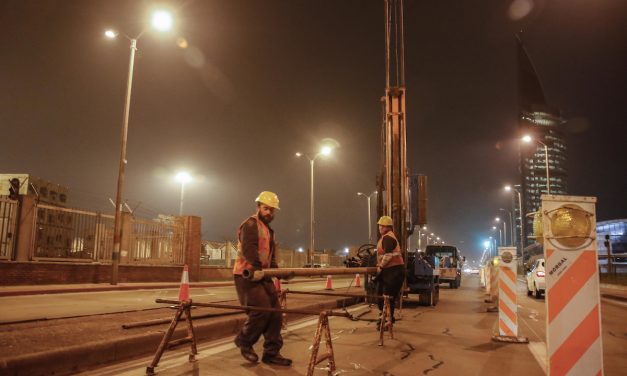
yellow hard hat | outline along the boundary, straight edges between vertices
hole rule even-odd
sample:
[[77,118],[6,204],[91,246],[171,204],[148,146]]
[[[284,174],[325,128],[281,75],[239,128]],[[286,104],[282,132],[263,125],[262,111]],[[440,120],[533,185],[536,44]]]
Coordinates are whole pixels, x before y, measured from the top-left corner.
[[393,226],[393,221],[391,217],[389,216],[381,216],[377,223],[378,225],[389,226]]
[[255,200],[255,201],[266,205],[272,207],[276,209],[280,209],[279,206],[279,201],[278,197],[275,193],[268,191],[262,191],[258,196]]

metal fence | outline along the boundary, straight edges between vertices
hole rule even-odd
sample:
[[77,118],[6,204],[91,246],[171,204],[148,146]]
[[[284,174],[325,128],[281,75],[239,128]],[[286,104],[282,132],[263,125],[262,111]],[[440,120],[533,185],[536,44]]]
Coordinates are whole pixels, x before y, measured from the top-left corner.
[[17,201],[11,200],[7,198],[0,197],[0,259],[11,259],[13,256],[16,233],[16,220],[18,204]]
[[[69,261],[91,261],[110,262],[113,248],[114,216],[85,211],[38,204],[36,208],[33,259]],[[142,264],[165,264],[182,265],[184,261],[185,234],[184,225],[178,222],[166,223],[134,218],[128,218],[132,222],[130,226],[123,226],[131,229],[129,237],[123,235],[123,247],[128,249],[128,254],[121,253],[121,263]]]
[[78,260],[76,261],[99,260],[105,261],[110,259],[113,240],[113,216],[97,213],[38,204],[36,208],[35,223],[35,232],[33,252],[33,259],[60,259],[65,261]]
[[185,229],[182,223],[175,222],[169,223],[165,223],[146,220],[135,219],[133,225],[132,245],[128,260],[129,263],[142,264],[165,264],[182,265],[184,261],[185,237]]
[[[230,241],[202,241],[200,254],[201,260],[201,265],[220,267],[228,267],[232,266],[237,255],[237,251],[235,243]],[[290,249],[278,248],[276,255],[276,261],[279,267],[284,268],[292,268],[305,267],[307,264],[307,258],[306,253]],[[313,263],[315,267],[335,267],[344,266],[344,260],[347,258],[343,256],[334,256],[326,254],[315,254]]]

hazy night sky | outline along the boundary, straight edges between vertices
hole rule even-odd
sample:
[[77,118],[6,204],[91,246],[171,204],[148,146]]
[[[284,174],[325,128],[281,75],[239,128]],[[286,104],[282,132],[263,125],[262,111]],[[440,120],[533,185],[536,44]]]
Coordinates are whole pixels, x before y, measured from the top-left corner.
[[[143,218],[178,212],[180,186],[171,177],[184,167],[198,178],[186,188],[185,212],[203,217],[203,240],[234,239],[238,224],[255,209],[253,200],[262,189],[278,192],[282,208],[274,224],[280,242],[290,247],[307,246],[309,222],[309,163],[293,156],[296,151],[314,153],[324,138],[333,138],[341,144],[331,159],[316,161],[316,246],[338,248],[367,242],[366,201],[355,192],[373,192],[379,165],[381,98],[385,89],[383,1],[198,1],[167,2],[175,12],[175,30],[165,36],[149,31],[138,42],[129,129],[125,196]],[[560,108],[568,124],[570,194],[598,196],[598,220],[627,218],[627,131],[627,0],[581,0],[513,1],[405,1],[408,146],[409,169],[429,176],[429,228],[466,252],[478,252],[499,209],[510,204],[509,196],[502,191],[503,184],[518,182],[515,32],[524,28],[523,41],[540,77],[549,103]],[[70,187],[69,204],[73,207],[113,212],[107,198],[115,196],[123,105],[130,45],[124,37],[107,41],[101,34],[108,26],[133,35],[142,28],[155,1],[45,1],[3,0],[0,4],[0,173],[27,173]],[[536,3],[525,18],[514,20],[508,12]],[[187,48],[177,46],[178,37],[186,38]]]

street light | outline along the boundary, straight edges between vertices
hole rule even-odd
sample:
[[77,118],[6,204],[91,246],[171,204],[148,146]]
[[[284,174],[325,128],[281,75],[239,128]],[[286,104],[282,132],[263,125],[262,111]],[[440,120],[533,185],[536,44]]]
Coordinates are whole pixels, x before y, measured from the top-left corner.
[[[507,221],[503,220],[503,234],[502,245],[506,246],[507,244],[507,231],[506,222]],[[495,220],[496,222],[500,222],[501,221],[500,217],[496,217]]]
[[329,146],[323,146],[317,154],[312,158],[305,154],[299,153],[301,152],[296,152],[295,155],[297,157],[305,156],[310,162],[310,248],[307,257],[308,259],[308,263],[313,265],[313,256],[315,243],[314,238],[315,225],[314,208],[314,167],[315,161],[318,157],[323,156],[329,156],[333,149]]
[[191,182],[192,178],[190,174],[184,171],[183,171],[176,173],[175,180],[182,184],[181,185],[180,198],[179,217],[183,215],[183,211],[184,193],[185,184]]
[[545,154],[545,159],[546,179],[546,186],[547,194],[550,194],[550,180],[549,173],[548,152],[548,146],[543,142],[539,140],[535,139],[533,139],[530,135],[526,135],[522,137],[522,141],[526,143],[530,143],[533,141],[535,141],[540,144],[543,145]]
[[523,227],[524,223],[524,214],[522,210],[522,205],[521,194],[520,190],[518,190],[509,185],[504,186],[505,191],[512,192],[513,195],[514,191],[517,194],[519,207],[520,229],[520,239],[519,243],[521,252],[520,252],[523,265],[524,265],[524,231]]
[[365,197],[367,200],[367,207],[368,211],[367,215],[368,221],[368,240],[369,244],[372,244],[372,231],[371,227],[372,223],[371,216],[371,197],[377,194],[377,191],[375,191],[370,194],[371,195],[367,195],[359,191],[356,195]]
[[[514,245],[514,232],[515,232],[513,220],[512,212],[509,210],[503,208],[499,208],[499,211],[503,211],[505,214],[505,212],[509,214],[510,224],[510,241],[509,245],[512,246]],[[507,240],[506,238],[506,242],[507,244]]]
[[426,231],[427,230],[427,226],[426,225],[421,228],[419,226],[418,235],[418,251],[421,251],[421,238],[426,235],[423,232],[421,235],[421,231],[424,230]]
[[[127,163],[126,156],[128,125],[134,64],[134,60],[137,47],[137,40],[143,35],[143,30],[137,37],[133,38],[127,37],[130,42],[130,54],[128,75],[121,136],[121,146],[115,206],[114,233],[112,257],[112,275],[111,284],[116,286],[118,279],[121,240],[122,216],[122,195],[124,186],[125,168]],[[169,29],[172,25],[171,16],[169,16],[170,21],[169,24],[164,21],[166,11],[158,11],[154,13],[160,16],[153,16],[153,25],[157,30],[164,31]],[[116,38],[118,34],[115,30],[106,30],[104,34],[107,38],[112,39]]]

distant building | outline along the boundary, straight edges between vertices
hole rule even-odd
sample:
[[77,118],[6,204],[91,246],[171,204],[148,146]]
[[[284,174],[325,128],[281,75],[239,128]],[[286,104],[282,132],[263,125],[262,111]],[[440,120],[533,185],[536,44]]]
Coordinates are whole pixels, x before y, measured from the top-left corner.
[[[525,239],[523,239],[523,247],[534,242],[528,237],[533,235],[533,218],[527,215],[538,210],[541,205],[541,195],[547,193],[546,165],[544,143],[548,150],[548,165],[550,185],[550,194],[566,195],[568,191],[566,163],[567,159],[567,148],[565,139],[561,129],[564,122],[558,109],[549,105],[546,100],[539,78],[530,59],[525,50],[519,35],[517,35],[518,67],[518,107],[519,131],[520,135],[530,135],[534,140],[530,144],[520,143],[519,155],[520,161],[519,169],[521,178],[520,183],[517,187],[521,193],[524,226]],[[517,195],[514,195],[515,199],[517,234],[519,234],[521,223]]]

